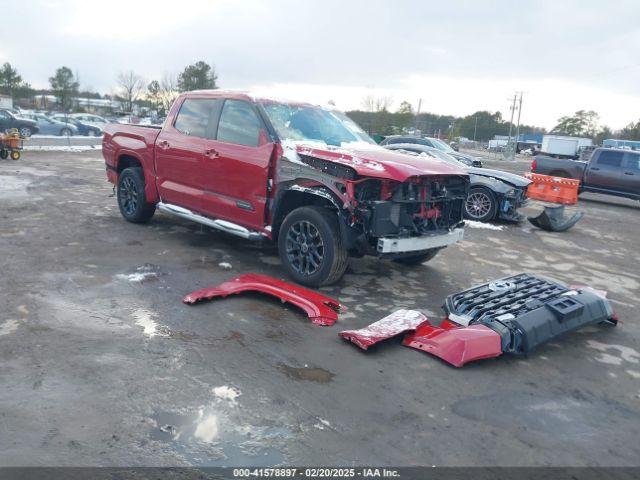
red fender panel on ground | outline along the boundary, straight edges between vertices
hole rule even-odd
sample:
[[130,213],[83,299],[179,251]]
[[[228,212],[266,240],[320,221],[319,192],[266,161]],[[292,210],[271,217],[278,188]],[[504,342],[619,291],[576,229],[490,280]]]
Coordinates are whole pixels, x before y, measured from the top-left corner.
[[403,345],[422,350],[436,356],[457,367],[461,367],[466,363],[476,360],[496,357],[502,354],[500,335],[491,329],[483,325],[474,325],[462,327],[445,319],[439,327],[426,322],[420,325],[415,332],[407,334],[403,340]]
[[350,341],[359,347],[365,350],[370,346],[387,339],[406,332],[415,330],[421,324],[428,321],[427,317],[417,310],[408,310],[402,309],[396,311],[384,318],[361,329],[355,330],[348,330],[340,332],[339,335],[343,338]]
[[338,301],[314,291],[261,274],[246,274],[213,287],[208,287],[193,292],[184,297],[183,302],[191,304],[204,300],[210,300],[217,297],[223,297],[248,291],[256,291],[271,295],[296,306],[305,311],[314,324],[327,326],[331,326],[337,321],[339,312],[345,309]]

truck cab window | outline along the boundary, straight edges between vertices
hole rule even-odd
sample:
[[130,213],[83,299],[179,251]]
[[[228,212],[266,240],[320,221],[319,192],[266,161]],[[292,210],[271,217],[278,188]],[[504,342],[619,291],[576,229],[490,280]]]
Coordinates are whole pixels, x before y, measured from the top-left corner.
[[640,154],[630,153],[626,153],[626,167],[629,171],[630,170],[640,171]]
[[223,107],[219,123],[217,135],[217,140],[224,142],[249,146],[258,146],[259,142],[259,134],[262,124],[256,113],[250,104],[244,101],[236,100],[226,100]]
[[217,100],[213,99],[193,99],[187,98],[181,106],[175,121],[174,126],[177,130],[186,135],[203,138],[211,138],[208,134],[215,117],[215,108]]
[[624,153],[622,152],[610,150],[602,150],[597,160],[597,164],[601,165],[605,165],[615,167],[620,167],[622,163],[622,160]]

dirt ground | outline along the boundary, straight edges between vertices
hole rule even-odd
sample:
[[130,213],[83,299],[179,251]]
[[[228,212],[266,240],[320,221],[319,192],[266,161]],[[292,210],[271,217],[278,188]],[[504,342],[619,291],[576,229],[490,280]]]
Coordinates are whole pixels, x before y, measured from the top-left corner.
[[[463,243],[446,249],[430,262],[414,269],[370,258],[354,260],[341,283],[322,290],[345,304],[348,310],[333,327],[314,326],[301,312],[260,295],[245,295],[189,307],[180,302],[186,293],[251,271],[283,276],[274,247],[255,245],[158,212],[149,225],[132,225],[121,218],[99,153],[26,152],[20,162],[0,161],[0,444],[0,465],[146,465],[455,465],[636,466],[640,464],[640,330],[637,307],[640,290],[639,203],[597,195],[584,196],[577,207],[586,215],[570,232],[546,233],[528,224],[500,224],[492,229],[467,227]],[[591,327],[540,348],[527,357],[502,357],[456,368],[394,340],[365,352],[338,338],[339,330],[362,327],[400,308],[415,308],[438,320],[445,296],[479,283],[523,271],[544,274],[569,283],[587,284],[607,291],[622,322],[618,327]],[[527,160],[487,164],[517,172],[527,171]],[[536,214],[542,207],[532,202],[523,213]]]

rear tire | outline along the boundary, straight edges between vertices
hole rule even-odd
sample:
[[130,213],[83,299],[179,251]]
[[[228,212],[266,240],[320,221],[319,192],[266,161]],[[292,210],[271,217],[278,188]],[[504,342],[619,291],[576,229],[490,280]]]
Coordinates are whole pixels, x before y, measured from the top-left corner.
[[415,255],[409,256],[393,259],[394,262],[405,265],[410,266],[417,266],[429,261],[435,257],[440,250],[441,249],[432,249],[423,253]]
[[474,187],[469,190],[468,196],[465,202],[464,217],[470,220],[482,222],[486,222],[495,218],[497,210],[497,201],[495,196],[492,191],[484,187]]
[[134,223],[146,223],[152,218],[155,212],[155,204],[148,202],[145,197],[145,185],[143,171],[141,167],[131,167],[122,171],[118,178],[117,195],[118,205],[121,213],[125,220]]
[[68,128],[64,128],[60,130],[60,136],[71,136],[72,131]]
[[336,212],[320,207],[310,206],[297,208],[288,214],[281,226],[278,239],[278,248],[281,260],[290,276],[298,283],[313,287],[317,287],[334,283],[342,277],[348,265],[348,253],[343,244]]

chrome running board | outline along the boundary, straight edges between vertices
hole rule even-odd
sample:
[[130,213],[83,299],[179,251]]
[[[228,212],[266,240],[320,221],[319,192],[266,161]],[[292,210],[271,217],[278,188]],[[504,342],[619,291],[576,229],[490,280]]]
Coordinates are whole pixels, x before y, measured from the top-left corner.
[[213,219],[200,215],[180,206],[160,202],[157,206],[158,209],[164,212],[199,223],[224,232],[250,240],[263,240],[267,238],[266,234],[250,230],[242,226],[220,219]]

